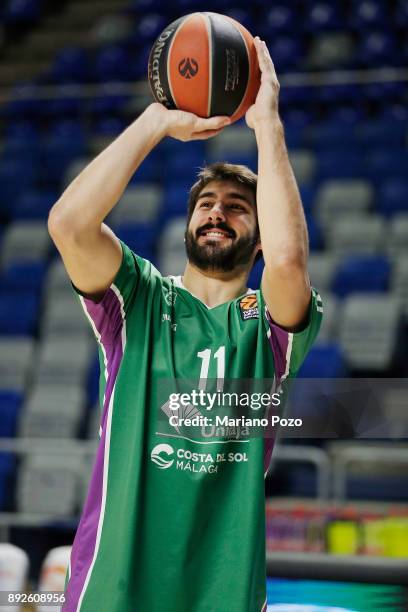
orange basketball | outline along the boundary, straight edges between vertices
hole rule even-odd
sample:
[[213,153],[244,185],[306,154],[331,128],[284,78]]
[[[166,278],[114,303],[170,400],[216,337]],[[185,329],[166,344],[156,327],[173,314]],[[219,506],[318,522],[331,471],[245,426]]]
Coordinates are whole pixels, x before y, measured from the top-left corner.
[[249,106],[254,103],[260,84],[260,73],[255,46],[252,35],[237,21],[227,16],[210,12],[191,13],[180,18],[169,25],[156,40],[150,53],[148,65],[148,77],[154,98],[171,110],[176,108],[194,113],[202,117],[221,115],[230,116],[233,122],[244,115]]

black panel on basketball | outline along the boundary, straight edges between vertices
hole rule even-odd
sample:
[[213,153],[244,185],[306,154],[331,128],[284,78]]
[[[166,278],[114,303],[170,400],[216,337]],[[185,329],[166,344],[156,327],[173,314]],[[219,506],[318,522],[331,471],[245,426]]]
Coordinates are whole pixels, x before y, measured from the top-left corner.
[[179,26],[185,18],[181,17],[170,24],[161,34],[155,42],[150,53],[148,63],[148,78],[152,92],[156,100],[165,106],[170,109],[175,109],[176,105],[171,93],[169,82],[169,76],[167,70],[167,59],[171,42]]
[[204,13],[209,17],[211,24],[212,61],[213,65],[210,111],[210,116],[217,115],[226,115],[230,116],[236,111],[242,100],[246,90],[249,74],[249,64],[247,51],[244,39],[234,24],[222,16],[215,13]]

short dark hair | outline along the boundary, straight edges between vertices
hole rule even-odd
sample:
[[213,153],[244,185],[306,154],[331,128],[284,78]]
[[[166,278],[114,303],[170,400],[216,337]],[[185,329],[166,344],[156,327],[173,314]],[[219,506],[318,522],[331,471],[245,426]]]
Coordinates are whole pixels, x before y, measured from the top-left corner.
[[[197,180],[192,186],[189,193],[188,203],[187,226],[188,227],[198,199],[199,195],[205,186],[210,182],[220,180],[231,181],[235,181],[244,185],[250,189],[253,194],[255,203],[255,214],[257,219],[256,197],[257,183],[257,175],[251,169],[246,166],[238,164],[231,164],[227,162],[215,162],[201,168],[197,175]],[[262,257],[261,250],[256,254],[255,262]],[[257,233],[259,238],[259,228],[257,223]]]
[[[189,223],[200,193],[205,186],[212,181],[223,180],[235,181],[249,187],[253,194],[256,203],[257,175],[246,166],[224,162],[216,162],[201,168],[197,176],[197,180],[190,189],[188,203],[187,226]],[[255,207],[255,213],[257,212]]]

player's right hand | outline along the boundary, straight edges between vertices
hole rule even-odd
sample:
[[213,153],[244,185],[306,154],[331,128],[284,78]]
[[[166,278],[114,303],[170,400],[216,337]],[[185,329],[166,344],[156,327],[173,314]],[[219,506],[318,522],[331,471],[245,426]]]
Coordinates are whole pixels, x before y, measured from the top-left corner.
[[192,140],[201,140],[210,138],[220,133],[225,127],[231,123],[230,117],[224,116],[220,116],[208,118],[202,118],[192,113],[179,110],[169,110],[159,103],[153,103],[150,107],[150,111],[154,113],[159,119],[166,136],[168,136],[184,142]]

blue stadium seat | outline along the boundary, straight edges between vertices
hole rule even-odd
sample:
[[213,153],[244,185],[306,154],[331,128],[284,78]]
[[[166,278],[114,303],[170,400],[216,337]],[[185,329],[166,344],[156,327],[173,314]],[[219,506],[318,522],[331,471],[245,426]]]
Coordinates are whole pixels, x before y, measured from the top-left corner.
[[1,160],[0,165],[0,213],[9,214],[14,204],[23,191],[34,186],[39,175],[38,162],[34,163],[32,158],[19,157],[17,156]]
[[100,370],[99,357],[97,353],[96,353],[93,359],[89,368],[88,376],[87,381],[87,402],[90,407],[94,406],[99,396],[99,388]]
[[[232,164],[241,164],[249,167],[252,171],[257,172],[257,153],[255,152],[251,154],[245,154],[233,151],[222,153],[221,155],[215,152],[208,155],[206,161],[210,163],[218,161],[226,161]],[[192,184],[199,167],[204,165],[203,157],[200,164],[196,158],[196,164],[190,166],[189,176]]]
[[162,214],[164,218],[169,218],[173,216],[186,215],[187,208],[188,194],[191,184],[183,182],[184,183],[173,183],[168,185],[165,191],[163,201]]
[[288,149],[301,149],[306,145],[306,141],[303,127],[308,124],[306,122],[302,127],[298,127],[292,123],[287,118],[287,114],[280,113],[284,121],[285,129],[285,139]]
[[160,157],[156,151],[152,151],[145,159],[139,167],[136,172],[131,179],[130,184],[133,184],[141,182],[146,183],[159,181],[163,173],[163,169]]
[[313,251],[317,251],[322,249],[324,241],[323,240],[323,235],[322,230],[317,221],[313,216],[305,211],[306,213],[306,220],[308,229],[310,250]]
[[347,376],[347,368],[345,360],[340,347],[336,344],[324,344],[312,347],[306,357],[304,362],[299,371],[298,377],[303,378],[341,378]]
[[337,121],[341,122],[343,126],[350,125],[357,125],[365,116],[365,112],[363,108],[355,102],[343,102],[333,107],[328,110],[328,120],[333,123]]
[[401,101],[393,102],[384,106],[380,111],[380,116],[382,119],[396,121],[400,122],[400,125],[403,126],[403,125],[408,126],[408,110],[406,106],[403,102],[401,97]]
[[329,150],[317,152],[317,173],[319,180],[324,180],[332,178],[349,178],[360,177],[362,173],[362,169],[363,165],[361,155],[357,150],[349,151],[346,157],[343,150],[337,151]]
[[290,87],[283,89],[283,99],[285,103],[291,107],[300,108],[298,109],[304,108],[310,112],[310,110],[319,99],[319,95],[316,87],[312,87],[304,86],[297,85],[297,86]]
[[335,273],[332,286],[332,292],[341,297],[348,295],[354,292],[365,292],[369,293],[384,292],[388,290],[391,270],[390,262],[386,256],[350,256],[343,260],[339,265]]
[[38,155],[40,148],[41,142],[39,130],[35,124],[27,120],[9,122],[6,127],[5,134],[4,150],[7,157],[10,156],[23,154],[25,157]]
[[154,257],[154,248],[156,239],[158,235],[158,229],[154,226],[146,224],[131,224],[127,223],[116,227],[116,235],[137,254],[147,259],[152,260]]
[[69,149],[69,151],[78,156],[82,155],[86,152],[87,142],[87,132],[80,120],[72,119],[68,119],[64,118],[53,123],[50,128],[48,134],[47,147],[55,150],[59,148],[62,151]]
[[163,140],[159,147],[160,152],[167,158],[172,158],[172,157],[185,154],[186,156],[190,154],[195,157],[200,155],[203,161],[205,158],[206,145],[205,141],[192,141],[184,143],[170,137]]
[[333,31],[342,29],[344,26],[344,19],[339,9],[339,5],[334,1],[329,2],[321,1],[314,1],[308,3],[307,11],[308,19],[305,19],[304,28],[312,32]]
[[296,30],[298,26],[297,19],[297,13],[295,8],[284,4],[276,4],[266,11],[265,18],[261,20],[260,27],[260,35],[263,37],[267,37],[274,33],[274,35],[286,32],[290,33]]
[[362,122],[356,129],[355,134],[355,138],[360,145],[369,148],[376,147],[381,150],[384,146],[405,148],[405,131],[406,127],[405,123],[397,120],[385,119],[380,119]]
[[15,205],[11,211],[11,218],[14,220],[18,219],[23,220],[39,220],[43,219],[45,222],[48,217],[48,214],[51,208],[58,198],[58,192],[33,190],[35,191],[27,191],[23,192],[16,202]]
[[161,173],[166,183],[181,181],[187,181],[192,179],[192,175],[196,174],[199,168],[203,166],[203,157],[200,150],[190,148],[190,150],[182,151],[177,155],[167,156]]
[[362,101],[362,86],[352,83],[348,84],[344,83],[345,84],[332,84],[328,86],[317,88],[315,95],[318,101],[329,109],[340,105],[354,103],[358,108]]
[[404,178],[408,176],[408,158],[405,150],[400,151],[392,148],[379,148],[368,154],[365,160],[365,172],[366,177],[374,181],[386,178]]
[[43,159],[42,174],[43,182],[55,186],[59,185],[67,167],[75,158],[85,157],[87,150],[87,134],[80,121],[72,119],[62,119],[54,123],[49,130],[48,137],[44,144],[43,151]]
[[103,83],[96,88],[96,93],[94,97],[89,99],[87,103],[89,112],[92,116],[97,116],[101,115],[105,116],[109,115],[110,116],[120,114],[124,108],[128,103],[130,99],[129,95],[125,94],[122,88],[114,83]]
[[96,55],[92,72],[95,76],[97,80],[106,82],[119,81],[124,81],[129,80],[132,76],[130,68],[132,62],[129,51],[124,46],[116,45],[111,45],[101,49]]
[[[285,135],[288,134],[296,143],[296,132],[301,143],[305,143],[306,139],[306,129],[314,119],[313,113],[307,108],[299,106],[287,105],[286,107],[282,108],[280,113],[284,121],[285,129]],[[282,93],[283,93],[288,90],[283,90]],[[295,144],[292,148],[296,148]]]
[[[386,81],[382,82],[374,82],[365,84],[362,89],[362,97],[365,104],[371,104],[378,106],[379,101],[381,101],[381,107],[380,112],[388,108],[390,104],[397,103],[403,103],[406,89],[406,85],[405,82],[391,81]],[[393,64],[400,64],[400,62],[393,61]],[[404,59],[401,59],[403,64]],[[402,53],[400,57],[402,58]]]
[[383,31],[373,31],[362,33],[356,56],[357,59],[362,66],[379,68],[378,67],[386,66],[393,63],[396,57],[398,60],[398,53],[395,40],[391,33]]
[[349,149],[352,145],[355,137],[354,132],[354,125],[348,122],[333,119],[319,123],[312,127],[307,132],[307,140],[310,145],[316,149],[321,150],[341,148],[345,149]]
[[[82,85],[74,83],[65,83],[55,85],[55,96],[49,98],[45,98],[40,100],[41,105],[38,114],[47,119],[50,117],[59,117],[62,119],[67,117],[80,116],[83,112],[84,102],[83,89]],[[46,76],[44,78],[45,82],[49,82],[50,78]]]
[[276,69],[278,73],[282,72],[290,68],[293,68],[300,63],[300,58],[304,58],[304,44],[302,39],[298,37],[283,35],[272,37],[267,39],[267,44]]
[[0,388],[0,437],[15,437],[17,422],[23,399],[23,395],[18,392]]
[[248,8],[241,7],[237,7],[233,5],[226,9],[225,14],[229,16],[234,19],[240,23],[247,29],[251,32],[255,31],[255,22],[251,14],[248,10]]
[[39,298],[36,292],[26,291],[22,292],[0,292],[0,335],[9,336],[31,336],[35,333],[37,324],[39,308]]
[[408,211],[408,179],[403,177],[398,178],[392,178],[384,180],[379,186],[377,193],[377,210],[384,215],[389,216],[397,212]]
[[316,192],[315,187],[311,184],[304,184],[299,186],[299,189],[304,210],[305,210],[306,216],[310,216],[312,213],[312,209],[314,204]]
[[95,121],[94,128],[94,135],[98,136],[109,137],[115,137],[121,133],[127,126],[127,122],[121,118],[109,116],[105,116]]
[[135,22],[133,31],[130,37],[128,37],[127,42],[132,44],[136,44],[138,47],[146,45],[152,45],[154,41],[166,27],[169,23],[169,20],[163,14],[162,6],[152,7],[158,11],[156,12],[144,11]]
[[263,258],[260,258],[255,264],[252,269],[249,276],[247,286],[252,289],[259,289],[265,264]]
[[40,294],[42,286],[46,273],[46,262],[33,262],[10,262],[0,274],[0,292],[4,293],[6,292],[31,291],[34,293]]
[[353,0],[350,9],[350,18],[349,25],[353,28],[364,30],[369,30],[373,28],[378,28],[382,29],[387,23],[389,15],[389,11],[386,6],[383,0]]
[[133,55],[131,59],[131,63],[129,66],[129,78],[132,80],[145,80],[147,75],[147,71],[148,61],[149,56],[153,42],[153,40],[147,44],[142,47]]
[[41,115],[43,110],[43,102],[40,98],[37,85],[32,82],[29,81],[25,82],[21,82],[14,87],[11,91],[11,97],[10,101],[0,108],[0,113],[5,116],[25,119]]
[[78,47],[66,47],[60,51],[56,56],[52,67],[50,76],[53,82],[58,83],[80,83],[84,82],[90,77],[87,52],[83,49]]

